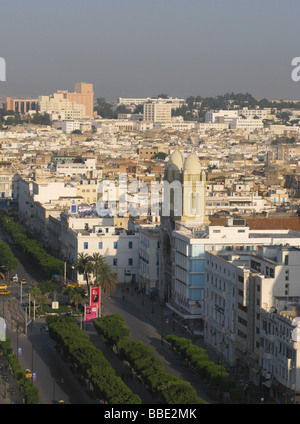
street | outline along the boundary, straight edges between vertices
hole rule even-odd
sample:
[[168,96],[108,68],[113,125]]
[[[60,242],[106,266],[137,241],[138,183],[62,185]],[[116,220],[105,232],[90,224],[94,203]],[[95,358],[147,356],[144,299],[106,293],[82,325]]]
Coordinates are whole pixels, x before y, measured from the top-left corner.
[[[19,360],[23,369],[29,369],[34,371],[36,378],[31,383],[39,387],[40,404],[51,404],[63,399],[65,403],[78,404],[97,403],[97,401],[90,398],[85,387],[80,384],[76,375],[72,373],[71,365],[64,362],[56,350],[54,341],[42,329],[45,319],[38,319],[30,324],[29,319],[25,320],[25,311],[20,300],[22,295],[22,302],[28,305],[28,289],[32,282],[39,282],[43,277],[24,255],[15,246],[11,246],[13,253],[19,260],[18,268],[11,273],[17,273],[19,278],[25,278],[28,283],[21,287],[20,283],[9,282],[9,288],[12,293],[8,296],[3,296],[1,310],[7,322],[7,336],[11,338],[14,352],[19,352]],[[113,295],[107,299],[106,314],[121,314],[130,328],[130,338],[142,341],[153,348],[155,354],[162,357],[164,366],[167,372],[191,383],[197,391],[199,397],[208,403],[212,403],[211,399],[207,396],[205,386],[193,372],[189,370],[177,354],[167,344],[161,342],[162,330],[164,334],[169,333],[169,328],[160,305],[152,302],[147,296],[142,296],[135,292],[128,294],[124,300],[121,284]],[[103,350],[115,369],[118,376],[126,375],[126,369],[114,355],[103,343],[94,330],[93,326],[87,326],[91,340],[97,346]],[[145,389],[142,384],[134,379],[128,379],[127,383],[135,393],[140,394],[145,403],[158,403]],[[0,238],[7,241],[4,235],[0,233]],[[25,322],[28,323],[26,336]]]

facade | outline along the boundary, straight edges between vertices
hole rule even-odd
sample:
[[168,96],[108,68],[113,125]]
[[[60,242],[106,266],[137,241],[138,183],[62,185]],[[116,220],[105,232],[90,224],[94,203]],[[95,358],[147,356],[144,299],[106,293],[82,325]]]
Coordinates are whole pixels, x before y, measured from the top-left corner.
[[139,233],[140,237],[139,244],[139,288],[147,293],[152,289],[158,289],[159,283],[159,238],[160,236],[159,227],[150,226],[146,225],[139,225]]
[[79,120],[73,120],[69,119],[71,120],[63,120],[62,123],[62,131],[65,133],[71,133],[76,130],[81,130],[81,124]]
[[58,92],[60,93],[55,93],[51,96],[39,96],[39,109],[40,113],[47,113],[50,115],[54,115],[55,119],[59,118],[63,120],[68,119],[72,119],[76,120],[86,118],[86,114],[85,105],[77,103],[66,98],[66,94],[62,92]]
[[[118,276],[120,282],[138,282],[139,268],[139,259],[138,255],[139,235],[137,231],[131,230],[116,226],[115,223],[120,224],[119,219],[116,223],[113,218],[102,218],[94,216],[76,216],[65,212],[60,215],[61,229],[60,235],[61,243],[60,255],[67,261],[69,266],[73,266],[77,257],[81,253],[91,255],[95,252],[105,256],[107,263],[113,267]],[[84,276],[77,273],[77,280],[84,284]]]
[[93,84],[81,82],[75,83],[73,93],[67,93],[67,98],[69,101],[84,105],[85,107],[86,117],[90,118],[94,118],[94,113],[93,109],[94,107],[93,102],[94,104],[94,99]]
[[205,122],[228,123],[230,123],[234,118],[238,118],[239,115],[238,110],[220,110],[218,111],[210,111],[205,114]]
[[212,253],[206,253],[206,262],[205,267],[206,277],[204,309],[205,313],[205,328],[204,339],[206,343],[214,347],[232,365],[239,365],[249,370],[249,377],[257,386],[261,386],[264,393],[278,398],[279,402],[288,403],[300,402],[300,386],[298,366],[299,360],[299,341],[298,332],[300,292],[298,277],[300,269],[300,248],[286,245],[258,246],[257,251],[250,253]]
[[13,99],[10,97],[6,97],[5,104],[5,109],[8,111],[13,111],[17,113],[24,114],[25,114],[32,111],[38,112],[38,99]]
[[[162,256],[161,261],[165,260],[169,267],[169,294],[167,302],[167,306],[175,312],[179,317],[190,321],[191,328],[203,335],[204,333],[205,315],[204,304],[206,297],[205,286],[206,282],[205,261],[206,252],[224,252],[227,254],[245,252],[255,252],[259,246],[284,244],[288,243],[295,246],[300,246],[300,234],[292,231],[278,231],[280,230],[265,231],[251,230],[243,224],[243,220],[228,220],[227,226],[207,226],[202,230],[190,228],[176,224],[176,228],[172,232],[172,236],[170,245],[169,262],[164,258],[164,251],[162,251]],[[167,247],[165,242],[162,247]],[[159,290],[163,290],[163,285]]]
[[57,163],[53,164],[53,168],[57,175],[61,175],[66,177],[71,176],[69,177],[76,176],[83,176],[96,177],[96,158],[84,158],[83,160],[77,161],[62,163]]
[[161,123],[170,122],[171,120],[171,114],[172,106],[170,103],[146,102],[148,103],[144,103],[143,110],[143,120],[146,121],[156,122]]
[[9,206],[18,201],[18,184],[19,176],[14,173],[9,171],[9,169],[1,169],[0,174],[0,204]]
[[247,118],[245,119],[241,117],[237,117],[239,118],[233,118],[230,123],[229,125],[230,129],[239,130],[249,131],[250,132],[259,129],[263,129],[264,125],[262,119]]

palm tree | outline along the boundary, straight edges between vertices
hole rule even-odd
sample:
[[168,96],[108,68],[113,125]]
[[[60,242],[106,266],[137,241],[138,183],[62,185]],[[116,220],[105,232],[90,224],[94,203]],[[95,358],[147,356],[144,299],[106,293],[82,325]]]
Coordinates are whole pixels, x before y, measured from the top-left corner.
[[87,254],[83,253],[79,253],[75,263],[75,268],[79,273],[80,274],[84,275],[87,283],[87,289],[89,295],[89,275],[92,271],[92,265],[91,258],[92,257]]
[[99,279],[101,268],[102,266],[105,262],[105,257],[99,253],[93,253],[91,257],[90,255],[90,260],[92,267],[92,271],[95,278],[95,281],[98,281]]
[[80,302],[82,304],[84,301],[84,295],[83,291],[81,287],[65,287],[63,290],[63,294],[67,295],[69,298],[70,302],[72,302],[75,304],[76,310],[78,310],[78,306]]
[[47,305],[49,302],[49,300],[47,296],[45,295],[41,295],[43,296],[38,297],[37,301],[41,308],[41,313],[43,310],[43,305]]
[[118,277],[116,272],[114,270],[107,262],[103,262],[100,271],[99,279],[95,282],[95,286],[97,286],[101,287],[101,291],[103,294],[103,299],[102,316],[104,316],[106,298],[111,292],[116,290],[116,285],[118,281]]
[[[42,296],[42,292],[40,288],[37,286],[33,286],[27,291],[34,300]],[[34,301],[34,306],[33,317],[35,320],[35,303]]]

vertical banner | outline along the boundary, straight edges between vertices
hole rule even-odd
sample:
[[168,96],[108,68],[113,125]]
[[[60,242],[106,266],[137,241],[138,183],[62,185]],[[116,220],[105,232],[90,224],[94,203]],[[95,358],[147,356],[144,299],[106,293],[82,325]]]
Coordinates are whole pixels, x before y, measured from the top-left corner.
[[90,306],[85,306],[85,320],[86,322],[90,322],[94,320],[93,319],[97,318],[98,314],[98,308],[95,306],[94,306],[88,305]]
[[101,295],[101,291],[100,287],[91,287],[90,292],[90,305],[93,307],[97,307],[100,316]]

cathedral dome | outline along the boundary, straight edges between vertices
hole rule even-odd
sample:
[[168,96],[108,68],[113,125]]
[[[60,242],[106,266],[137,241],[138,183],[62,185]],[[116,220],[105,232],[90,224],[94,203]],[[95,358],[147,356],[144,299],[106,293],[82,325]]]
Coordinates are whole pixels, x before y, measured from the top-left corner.
[[186,158],[184,164],[184,172],[188,173],[186,174],[191,174],[195,175],[196,174],[200,174],[201,170],[201,167],[200,162],[196,153],[192,152]]
[[168,167],[170,167],[174,170],[179,170],[181,171],[183,167],[183,157],[181,153],[177,148],[171,155],[170,158],[168,165]]

